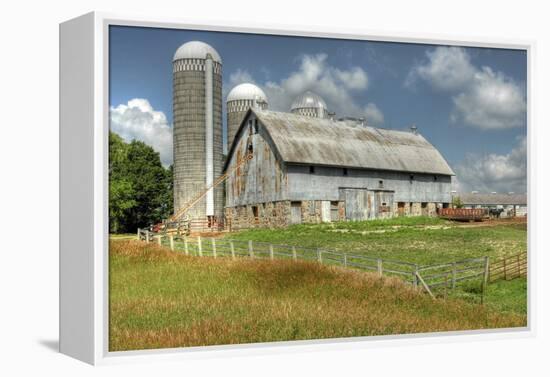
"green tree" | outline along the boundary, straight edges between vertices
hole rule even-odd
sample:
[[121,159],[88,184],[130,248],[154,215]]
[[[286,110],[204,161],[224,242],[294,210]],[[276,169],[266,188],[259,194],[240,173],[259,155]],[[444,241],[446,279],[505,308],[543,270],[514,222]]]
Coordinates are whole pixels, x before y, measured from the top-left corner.
[[110,232],[134,232],[139,227],[146,227],[167,217],[172,213],[173,206],[172,199],[172,167],[167,169],[162,166],[159,153],[145,143],[135,140],[130,143],[125,143],[120,136],[111,132],[110,137],[109,151],[110,197],[109,203],[110,225]]
[[463,208],[463,203],[460,198],[459,196],[456,196],[452,198],[452,202],[453,208]]

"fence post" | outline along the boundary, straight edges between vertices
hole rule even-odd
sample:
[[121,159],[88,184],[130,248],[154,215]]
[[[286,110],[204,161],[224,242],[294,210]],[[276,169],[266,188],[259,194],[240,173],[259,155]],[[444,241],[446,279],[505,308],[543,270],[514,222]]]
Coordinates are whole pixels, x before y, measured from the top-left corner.
[[413,286],[416,290],[418,286],[418,265],[415,264],[413,275]]
[[249,250],[249,254],[250,258],[254,258],[253,245],[253,244],[252,240],[249,240],[248,244]]
[[517,276],[515,277],[519,277],[521,276],[520,259],[520,254],[517,254]]
[[269,245],[270,259],[273,260],[274,258],[274,254],[273,245],[271,244]]
[[215,239],[213,238],[211,239],[212,245],[213,257],[215,258],[217,257],[216,246]]
[[157,241],[159,246],[163,245],[162,244],[162,236],[160,235],[158,236],[157,237]]
[[322,263],[322,251],[319,249],[317,249],[318,258],[318,262],[321,263]]
[[169,236],[170,248],[173,252],[174,250],[174,236],[172,235]]
[[295,246],[292,246],[292,252],[294,261],[297,261],[297,254]]
[[377,268],[378,274],[381,278],[383,275],[383,270],[382,259],[378,258],[377,261]]
[[454,290],[456,286],[456,264],[457,263],[453,262],[452,267],[451,285],[451,289],[453,289]]
[[139,242],[140,238],[140,233],[141,229],[139,227],[137,230],[137,239]]
[[235,253],[233,241],[230,241],[230,247],[232,259],[235,259]]
[[188,244],[187,237],[184,237],[184,251],[186,255],[189,255]]
[[150,239],[149,230],[146,230],[146,242],[149,243]]
[[503,265],[502,269],[504,270],[504,280],[508,280],[508,275],[506,271],[506,257],[504,257],[504,259],[502,261],[502,267]]
[[343,257],[344,259],[344,263],[343,261],[344,267],[347,267],[347,254],[344,253]]
[[489,256],[485,256],[484,274],[483,279],[484,277],[484,289],[485,289],[488,283],[490,267],[490,261]]
[[199,236],[197,237],[198,247],[198,252],[200,257],[204,256],[202,254],[202,244],[201,237]]

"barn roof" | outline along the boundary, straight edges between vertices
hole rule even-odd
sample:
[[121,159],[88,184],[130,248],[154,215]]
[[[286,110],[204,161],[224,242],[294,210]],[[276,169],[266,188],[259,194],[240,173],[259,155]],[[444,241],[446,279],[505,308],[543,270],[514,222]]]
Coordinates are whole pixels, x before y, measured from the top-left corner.
[[458,193],[453,195],[453,197],[459,197],[462,203],[466,205],[527,205],[527,194],[514,194],[492,193]]
[[[353,125],[349,122],[343,122],[327,119],[308,117],[294,114],[255,109],[251,109],[244,118],[242,128],[251,113],[255,114],[271,138],[281,159],[287,163],[334,166],[369,169],[450,175],[455,174],[437,149],[428,142],[423,136],[409,132]],[[234,144],[238,141],[235,137]]]

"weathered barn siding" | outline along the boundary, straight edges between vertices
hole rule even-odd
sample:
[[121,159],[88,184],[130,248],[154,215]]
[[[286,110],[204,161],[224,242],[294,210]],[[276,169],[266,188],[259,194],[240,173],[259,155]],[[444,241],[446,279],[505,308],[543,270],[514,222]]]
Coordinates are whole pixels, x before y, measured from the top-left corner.
[[237,137],[237,141],[234,147],[234,152],[230,157],[229,166],[232,166],[246,155],[251,147],[254,155],[253,159],[243,166],[230,174],[226,182],[226,206],[230,207],[261,203],[275,202],[287,200],[288,192],[288,185],[285,165],[277,159],[263,129],[259,127],[259,133],[255,133],[254,123],[250,123],[249,127],[245,127]]
[[[288,165],[288,200],[313,200],[317,199],[332,200],[338,200],[340,187],[350,187],[391,190],[395,192],[393,201],[400,202],[430,202],[451,203],[451,176],[426,174],[417,174],[401,172],[394,172],[371,170],[347,169],[347,175],[344,175],[344,168],[334,167],[314,166],[314,173],[310,173],[310,166]],[[382,180],[382,186],[379,185]]]

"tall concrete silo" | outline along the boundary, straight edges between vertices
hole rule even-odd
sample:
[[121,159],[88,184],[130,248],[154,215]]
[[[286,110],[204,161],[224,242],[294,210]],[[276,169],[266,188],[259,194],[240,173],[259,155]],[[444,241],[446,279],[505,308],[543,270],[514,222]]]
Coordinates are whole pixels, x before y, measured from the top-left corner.
[[[173,58],[173,117],[174,121],[173,134],[174,180],[174,211],[176,212],[213,182],[222,173],[223,161],[222,118],[222,60],[217,51],[207,43],[192,41],[179,46]],[[223,211],[223,189],[221,186],[207,192],[206,196],[187,213],[191,219],[208,219],[221,218]]]
[[234,87],[229,93],[226,100],[227,122],[227,149],[228,153],[236,133],[248,109],[253,108],[267,109],[268,105],[267,97],[264,92],[260,88],[253,84],[248,83],[244,83]]
[[328,112],[326,102],[318,95],[310,91],[306,91],[306,92],[298,96],[293,102],[291,106],[291,113],[312,117],[323,118],[328,118]]

